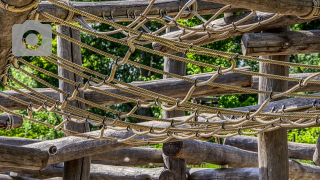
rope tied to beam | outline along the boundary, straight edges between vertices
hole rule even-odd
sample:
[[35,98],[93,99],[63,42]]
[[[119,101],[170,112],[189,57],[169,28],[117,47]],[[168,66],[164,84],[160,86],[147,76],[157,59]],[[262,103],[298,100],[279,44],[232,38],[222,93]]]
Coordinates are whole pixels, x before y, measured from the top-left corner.
[[3,0],[0,0],[0,6],[1,8],[11,12],[22,12],[27,11],[31,9],[36,8],[41,1],[42,0],[34,0],[29,4],[21,7],[17,7],[12,5],[10,5],[7,3],[3,2]]
[[320,15],[320,0],[313,0],[313,8],[311,12],[307,15],[305,16],[301,16],[298,18],[305,19],[311,19],[316,17]]

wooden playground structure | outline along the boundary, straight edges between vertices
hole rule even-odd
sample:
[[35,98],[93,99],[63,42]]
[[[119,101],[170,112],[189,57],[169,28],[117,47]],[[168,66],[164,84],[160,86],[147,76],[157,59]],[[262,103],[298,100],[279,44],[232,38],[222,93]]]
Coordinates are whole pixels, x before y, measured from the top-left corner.
[[[226,179],[247,180],[285,180],[290,179],[303,180],[320,179],[320,139],[316,145],[287,142],[287,130],[319,126],[319,115],[320,93],[299,94],[295,92],[319,92],[320,82],[320,73],[289,74],[289,67],[300,67],[320,70],[320,66],[294,63],[289,62],[291,54],[302,54],[319,53],[319,44],[320,30],[300,31],[290,31],[290,25],[305,23],[320,18],[320,0],[159,0],[88,2],[74,2],[58,0],[41,1],[37,0],[0,0],[0,79],[3,86],[10,90],[0,91],[0,111],[4,112],[0,117],[0,128],[7,130],[21,127],[24,119],[65,133],[66,137],[53,140],[38,140],[22,138],[0,137],[0,179],[49,179],[62,178],[68,180],[113,179],[206,180]],[[57,54],[40,57],[59,67],[57,75],[12,54],[12,25],[22,24],[27,20],[56,23],[57,27],[52,33],[57,36]],[[196,103],[203,100],[217,101],[207,96],[219,96],[229,94],[259,94],[259,105],[226,109]],[[116,79],[117,67],[127,64],[164,75],[162,80],[126,83]],[[104,74],[82,67],[81,47],[114,60],[109,74]],[[108,53],[81,42],[80,31],[128,47],[124,57]],[[231,38],[242,35],[242,55],[205,48],[203,45]],[[136,62],[129,58],[137,50],[165,57],[163,71]],[[34,119],[33,114],[41,111],[49,111],[63,116],[62,122],[56,126]],[[18,70],[47,87],[36,89],[28,87],[10,74],[9,68]],[[227,68],[185,58],[188,53],[223,59],[228,64]],[[216,69],[214,72],[186,76],[186,63]],[[149,108],[153,106],[160,107],[163,111],[162,119],[135,114],[138,109]],[[27,71],[22,67],[29,67],[59,80],[58,88]],[[130,112],[119,112],[105,106],[129,102],[136,104]],[[259,72],[251,71],[250,67],[236,67],[236,59],[259,62]],[[176,22],[180,19],[189,19],[195,17],[202,21],[201,25],[187,27]],[[91,27],[89,23],[104,23],[113,27],[113,31],[99,32]],[[104,117],[85,110],[94,107],[115,114],[115,118]],[[198,165],[204,162],[221,165],[221,169],[197,168],[187,168],[187,165]],[[153,32],[144,25],[150,21],[157,21],[163,26]],[[128,117],[146,120],[134,124],[124,120]],[[156,149],[149,146],[140,146],[163,143],[162,149]],[[315,165],[300,163],[296,159],[314,161]],[[214,137],[225,142],[215,143],[206,142]],[[147,165],[164,166],[157,168],[140,168],[132,166],[149,166]],[[89,124],[100,128],[100,130],[90,132]],[[27,115],[18,114],[13,110],[27,110]],[[10,85],[8,81],[17,84],[24,89],[18,89]],[[117,39],[110,35],[123,34],[125,38]],[[201,15],[213,15],[209,20],[205,20]],[[242,135],[258,135],[258,137],[240,136]],[[121,22],[131,22],[126,27]],[[185,112],[191,113],[185,117]],[[190,101],[193,97],[197,101]]]

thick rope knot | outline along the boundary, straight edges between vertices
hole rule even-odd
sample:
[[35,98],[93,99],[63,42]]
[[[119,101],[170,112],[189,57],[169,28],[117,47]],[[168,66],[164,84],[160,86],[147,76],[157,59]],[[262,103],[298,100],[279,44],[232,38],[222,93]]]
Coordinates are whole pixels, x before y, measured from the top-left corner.
[[320,0],[313,0],[313,7],[312,11],[307,15],[305,16],[301,16],[298,18],[305,19],[311,19],[320,15]]
[[13,115],[7,113],[8,119],[6,123],[6,127],[5,130],[11,130],[14,126],[14,124]]
[[29,10],[37,7],[41,0],[34,0],[29,4],[21,7],[17,7],[12,5],[9,5],[1,0],[0,1],[0,7],[8,11],[13,12],[22,12],[27,11]]

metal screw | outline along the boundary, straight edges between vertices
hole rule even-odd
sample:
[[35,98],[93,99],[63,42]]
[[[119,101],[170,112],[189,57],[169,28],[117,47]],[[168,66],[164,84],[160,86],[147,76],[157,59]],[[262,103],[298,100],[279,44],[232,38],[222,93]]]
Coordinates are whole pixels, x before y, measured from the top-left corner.
[[287,47],[291,46],[290,45],[290,42],[284,42],[284,46]]

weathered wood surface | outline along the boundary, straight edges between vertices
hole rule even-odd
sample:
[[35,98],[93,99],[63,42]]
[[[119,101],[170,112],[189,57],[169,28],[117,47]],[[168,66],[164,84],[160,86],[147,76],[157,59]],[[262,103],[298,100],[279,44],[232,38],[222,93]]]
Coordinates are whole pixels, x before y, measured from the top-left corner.
[[[149,147],[135,147],[131,148],[119,150],[113,151],[92,155],[92,163],[97,164],[111,165],[124,166],[145,166],[152,165],[163,166],[162,149],[160,149]],[[28,139],[26,138],[8,137],[0,136],[0,144],[10,145],[15,146],[19,146],[28,145],[39,142],[43,142],[42,140]],[[188,165],[198,165],[202,163],[202,161],[195,159],[186,160]],[[0,169],[0,173],[8,171],[3,171],[3,167]]]
[[320,134],[317,140],[316,147],[314,152],[313,159],[314,163],[318,166],[320,166]]
[[[152,178],[156,180],[160,179],[162,180],[161,174],[163,173],[164,168],[145,168],[123,167],[108,166],[102,165],[98,165],[92,164],[91,169],[90,180],[102,180],[108,179],[112,180],[143,179],[148,179]],[[188,179],[193,180],[212,180],[217,178],[230,179],[250,180],[252,179],[257,180],[259,175],[259,168],[231,168],[219,169],[197,168],[188,168],[187,173]],[[290,179],[308,180],[313,179],[317,179],[320,174],[320,167],[310,165],[301,163],[294,161],[290,161]],[[62,177],[63,169],[61,166],[49,166],[44,170],[39,171],[31,170],[17,170],[18,176],[34,178],[43,178]],[[172,180],[168,178],[167,179]]]
[[[292,142],[288,142],[288,157],[290,158],[306,160],[313,160],[313,155],[315,151],[316,147],[314,144],[296,143]],[[256,137],[242,136],[234,136],[236,137],[226,138],[224,142],[225,145],[231,146],[245,150],[249,151],[258,152],[258,141]]]
[[[178,158],[170,157],[165,154],[163,154],[164,168],[168,169],[173,174],[174,178],[174,179],[185,180],[186,178],[186,160],[181,158]],[[164,60],[164,70],[165,72],[169,72],[178,75],[185,76],[186,72],[186,63],[181,61],[179,61],[165,57]],[[185,112],[183,111],[175,110],[171,111],[167,111],[163,110],[162,113],[163,118],[172,118],[177,117],[184,116]],[[163,143],[163,147],[168,145],[172,148],[179,147],[182,142],[183,145],[183,141],[179,141],[175,142],[171,142]],[[166,33],[167,33],[179,30],[177,27],[170,27],[166,29]],[[183,53],[179,52],[174,55],[185,58],[187,56]],[[165,76],[164,74],[163,79],[167,79],[172,77],[169,76]]]
[[[289,26],[291,25],[304,23],[315,19],[317,18],[311,19],[301,19],[296,16],[292,15],[286,15],[267,24],[262,24],[255,28],[247,32],[234,31],[230,32],[227,36],[219,38],[210,37],[212,38],[207,38],[200,42],[194,43],[196,45],[202,45],[227,39],[233,37],[241,36],[246,33],[257,32],[269,29],[277,28],[285,26]],[[237,21],[249,15],[249,13],[245,13],[239,15],[218,19],[211,22],[209,26],[214,28],[214,30],[222,30],[228,25],[232,25],[232,23]],[[260,12],[256,12],[256,14],[250,18],[245,22],[244,22],[239,26],[252,24],[253,25],[257,23],[257,17],[261,16],[265,20],[270,18],[276,15],[272,13]],[[172,54],[177,52],[165,46],[158,43],[153,43],[153,48],[156,50],[167,53]],[[206,32],[198,32],[192,35],[185,39],[185,41],[196,40],[204,36],[208,36]],[[183,34],[183,30],[178,31],[162,35],[161,37],[166,38],[177,38]],[[185,30],[186,34],[191,31]],[[201,25],[195,27],[201,28]]]
[[[134,82],[130,84],[152,91],[160,93],[164,95],[179,98],[183,98],[189,89],[193,84],[182,80],[171,78],[165,81],[163,80],[159,80],[144,82]],[[231,76],[231,74],[227,74],[218,77],[215,82],[220,83],[243,87],[250,86],[246,88],[253,89],[258,89],[259,81],[259,77],[253,76],[251,81],[250,76],[246,75],[239,74],[235,74]],[[0,102],[5,102],[1,105],[11,110],[17,110],[26,109],[27,107],[6,97],[7,95],[12,96],[23,100],[29,102],[38,103],[34,101],[13,91],[4,91],[1,93],[0,91]],[[94,91],[88,90],[84,92],[84,99],[94,102],[100,105],[110,105],[124,103],[126,102],[122,100],[112,97],[99,94]],[[192,97],[215,96],[221,95],[232,94],[245,94],[247,93],[233,90],[223,89],[216,87],[205,86],[200,88],[196,89]],[[114,88],[104,86],[98,89],[108,92],[110,92],[137,99],[147,100],[147,99],[124,92],[121,91]],[[310,92],[319,91],[320,85],[318,84],[309,83],[309,84],[299,89],[295,92]],[[53,90],[45,88],[36,88],[35,90],[46,95],[55,99],[59,99],[59,94]],[[288,76],[300,79],[302,78],[304,79],[314,73],[301,73],[299,74],[291,74]],[[288,88],[295,86],[299,82],[293,81],[288,81]],[[199,79],[206,79],[211,77],[211,74],[204,73],[202,78]],[[23,90],[25,93],[32,94],[29,91]],[[320,76],[313,79],[316,80],[320,80]],[[193,75],[188,77],[194,78],[198,76]],[[89,108],[91,106],[87,105],[85,106]]]
[[270,55],[282,55],[301,54],[305,54],[318,53],[320,45],[319,41],[317,41],[320,37],[320,30],[311,30],[309,31],[293,31],[277,33],[252,33],[244,34],[242,38],[241,47],[242,45],[242,51],[243,55],[249,56]]
[[[21,127],[23,123],[23,119],[21,117],[17,117],[12,115],[5,114],[7,113],[2,113],[4,114],[0,114],[0,129],[4,129],[9,128],[9,129],[13,128],[17,128]],[[9,117],[10,116],[10,119],[12,119],[10,122]]]
[[[12,26],[15,24],[23,24],[23,23],[27,18],[28,13],[32,10],[21,12],[11,12],[4,9],[0,8],[0,15],[1,13],[0,20],[0,25],[1,23],[0,30],[0,74],[2,74],[3,68],[7,63],[7,61],[6,57],[10,50],[12,46]],[[8,3],[9,6],[15,6],[20,7],[25,6],[31,3],[34,0],[16,0],[14,1],[6,0],[1,1],[4,3]]]
[[[164,170],[163,168],[147,168],[125,167],[101,165],[91,164],[90,180],[131,180],[135,179],[142,180],[151,179],[158,180],[162,178],[158,178]],[[63,175],[63,164],[58,164],[60,165],[53,166],[49,166],[45,169],[40,171],[30,170],[18,170],[17,172],[19,177],[20,176],[35,178],[40,179],[58,177],[62,177]]]
[[[127,9],[131,16],[133,14],[133,10],[137,16],[145,10],[149,3],[148,1],[137,0],[139,1],[129,1],[123,2],[119,1],[97,2],[72,2],[72,6],[77,9],[84,11],[99,17],[103,17],[103,11],[106,17],[110,17],[110,13],[111,11],[114,17],[127,17]],[[157,0],[149,12],[147,16],[154,16],[159,17],[159,10],[162,10],[162,13],[165,13],[165,9],[169,15],[172,16],[177,14],[180,6],[181,8],[188,0]],[[55,16],[61,19],[65,19],[68,15],[68,11],[62,8],[52,4],[48,2],[41,2],[39,5],[39,9],[50,14]],[[213,14],[220,10],[220,9],[226,5],[217,3],[203,1],[203,0],[197,1],[198,5],[198,10],[197,12],[201,15]],[[41,15],[39,17],[39,21],[46,22],[52,22],[52,20],[46,18]],[[233,8],[226,11],[229,12],[241,12],[246,10],[237,8],[236,9]],[[88,20],[88,22],[95,22],[92,20]],[[70,22],[76,22],[74,19]]]
[[[287,136],[287,129],[281,128],[276,130],[268,132],[263,132],[258,135],[258,144],[259,166],[259,179],[262,180],[287,179],[289,179],[288,147]],[[288,89],[288,82],[284,80],[280,80],[272,79],[264,77],[259,77],[259,90],[268,91],[283,92]],[[262,73],[272,74],[285,76],[289,76],[289,67],[266,63],[259,62],[259,72]],[[262,56],[262,58],[288,62],[290,60],[290,56],[286,55],[287,56]],[[280,28],[270,30],[266,32],[282,32],[289,31],[291,27],[288,26]],[[261,104],[270,97],[264,94],[258,94],[258,103]],[[281,99],[285,99],[287,97],[281,97]]]
[[[64,171],[64,179],[72,180],[85,179],[89,179],[90,175],[90,165],[91,161],[90,157],[84,157],[65,162]],[[58,56],[79,65],[82,65],[81,47],[66,40],[58,36],[57,41],[57,52]],[[68,122],[64,125],[64,129],[82,133],[90,131],[89,124],[84,122],[83,124],[72,122]],[[80,31],[71,28],[66,26],[57,26],[57,32],[61,33],[77,40],[81,41]],[[82,82],[82,77],[59,66],[58,71],[59,76],[63,77],[76,82]],[[59,88],[63,91],[72,93],[76,88],[75,86],[61,80],[59,80]],[[85,110],[86,109],[85,104],[79,101],[75,100],[70,102],[69,101],[69,105]],[[79,92],[77,96],[83,98],[84,98],[84,92]],[[60,101],[64,101],[65,99],[64,95],[60,93]],[[63,116],[64,121],[67,117]]]
[[[151,81],[135,82],[129,84],[148,90],[165,95],[177,98],[184,98],[193,84],[192,82],[186,82],[186,81],[173,78],[168,79]],[[244,75],[236,73],[227,73],[222,76],[220,76],[213,82],[224,84],[240,87],[252,87],[252,76],[248,75]],[[1,105],[11,110],[26,109],[27,107],[6,97],[7,96],[13,96],[28,102],[33,102],[31,103],[37,104],[38,103],[32,100],[13,91],[2,91],[0,94],[0,99]],[[96,103],[103,106],[117,104],[126,103],[126,101],[113,97],[101,94],[91,90],[86,90],[84,96],[85,99]],[[195,90],[192,97],[200,97],[212,95],[222,91],[225,91],[220,88],[211,86],[204,86]],[[131,98],[143,100],[154,100],[152,99],[147,99],[143,97],[135,95],[113,88],[106,86],[97,89]],[[59,99],[59,94],[52,90],[48,89],[35,89],[35,90],[55,99]],[[191,79],[206,80],[212,77],[213,73],[204,73],[202,74],[193,75],[185,76]],[[238,68],[246,71],[250,71],[250,67]],[[86,105],[87,109],[91,106]],[[27,91],[23,92],[31,93]]]
[[92,156],[92,159],[93,163],[98,164],[112,165],[127,166],[139,166],[139,165],[143,166],[147,165],[152,166],[154,165],[163,166],[162,151],[161,149],[151,148],[143,148],[135,147],[133,148],[125,149],[121,150],[113,151],[95,155]]
[[[120,167],[100,165],[91,164],[91,170],[90,179],[136,179],[146,179],[150,176],[154,178],[154,179],[158,179],[159,175],[162,172],[163,168],[142,168]],[[252,179],[258,179],[259,173],[258,168],[249,168],[215,169],[192,168],[187,170],[188,179],[199,180],[211,180],[218,177],[231,177],[228,179],[245,179],[243,178]],[[290,168],[289,175],[290,179],[308,180],[313,179],[317,179],[320,174],[320,167],[315,166],[301,163],[294,161],[290,161]],[[62,163],[59,165],[49,166],[45,169],[41,171],[16,169],[14,172],[18,172],[18,176],[22,176],[34,178],[42,178],[61,177],[63,173],[63,165]],[[258,157],[257,153],[253,153],[256,154],[255,163],[258,167]],[[242,152],[237,155],[241,156]]]
[[200,161],[220,165],[224,165],[228,164],[231,167],[257,167],[257,153],[251,152],[228,146],[226,146],[214,143],[204,142],[196,140],[187,140],[182,142],[179,147],[171,147],[169,143],[163,145],[163,153],[168,156],[177,158],[190,159],[196,159]]
[[206,0],[204,1],[219,3],[227,4],[232,6],[233,7],[250,9],[265,12],[277,13],[282,14],[288,15],[305,16],[309,14],[313,9],[313,1],[311,0],[279,0],[275,1],[259,0],[235,0],[237,1],[231,0]]

